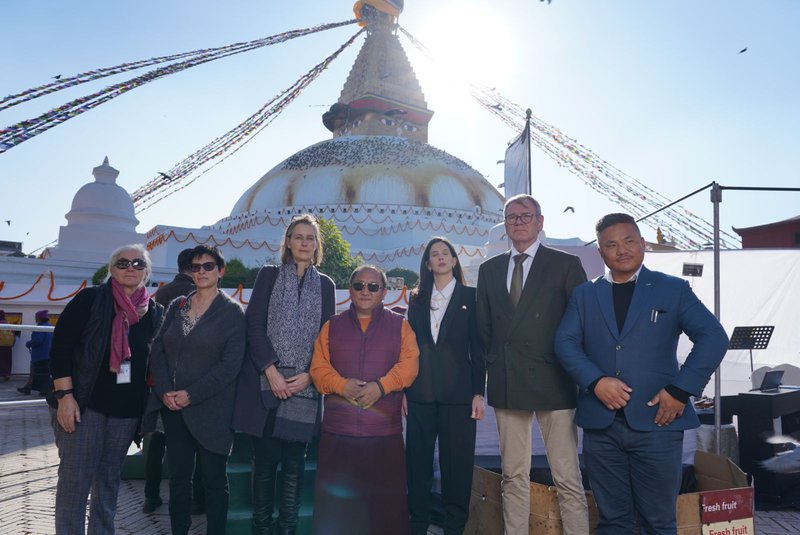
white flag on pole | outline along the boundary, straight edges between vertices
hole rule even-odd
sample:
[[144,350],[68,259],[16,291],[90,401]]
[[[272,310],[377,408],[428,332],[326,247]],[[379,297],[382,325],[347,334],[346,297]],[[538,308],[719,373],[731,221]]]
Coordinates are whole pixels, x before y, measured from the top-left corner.
[[530,175],[530,139],[527,126],[523,131],[509,146],[505,154],[504,171],[504,191],[506,199],[518,194],[531,194]]

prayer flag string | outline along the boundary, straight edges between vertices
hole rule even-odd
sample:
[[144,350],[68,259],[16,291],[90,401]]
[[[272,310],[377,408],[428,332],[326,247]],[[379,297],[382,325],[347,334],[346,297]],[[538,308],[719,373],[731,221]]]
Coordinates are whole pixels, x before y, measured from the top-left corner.
[[[531,119],[530,135],[532,143],[560,166],[564,167],[593,189],[623,207],[636,217],[641,217],[669,203],[669,199],[605,161],[590,150],[555,127],[546,123],[534,115]],[[688,249],[700,249],[713,241],[713,225],[685,208],[673,206],[642,221],[654,229],[661,228],[675,244]],[[525,122],[526,112],[522,107],[499,94],[496,90],[476,83],[469,83],[469,94],[485,109],[516,130]],[[427,47],[400,26],[399,31],[408,38],[414,46],[430,60],[435,62],[433,55]],[[722,230],[721,246],[729,248],[738,246],[739,238]]]
[[214,60],[286,41],[298,37],[355,23],[355,19],[348,21],[319,25],[314,27],[286,32],[257,40],[209,49],[205,49],[118,65],[84,73],[8,96],[0,102],[0,111],[29,100],[70,87],[115,74],[184,58],[180,61],[163,66],[131,79],[108,87],[89,95],[74,100],[32,119],[19,122],[0,131],[0,154],[29,139],[51,128],[142,85],[168,75]]
[[[171,168],[167,173],[161,174],[138,189],[131,195],[138,213],[152,206],[167,197],[185,188],[220,163],[238,151],[258,133],[269,124],[299,95],[301,91],[317,78],[340,53],[354,42],[366,29],[362,28],[333,53],[302,76],[298,80],[268,101],[256,112],[241,123],[195,152]],[[186,180],[190,175],[209,162],[220,157],[220,159],[189,180]]]

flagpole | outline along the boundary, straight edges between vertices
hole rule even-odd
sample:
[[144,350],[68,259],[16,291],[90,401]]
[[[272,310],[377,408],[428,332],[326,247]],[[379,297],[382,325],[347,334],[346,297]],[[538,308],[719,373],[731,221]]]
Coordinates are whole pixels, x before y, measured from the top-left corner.
[[526,111],[526,118],[525,135],[527,150],[527,155],[528,159],[527,164],[527,193],[532,196],[532,176],[531,153],[530,130],[530,124],[532,113],[532,111],[529,107]]

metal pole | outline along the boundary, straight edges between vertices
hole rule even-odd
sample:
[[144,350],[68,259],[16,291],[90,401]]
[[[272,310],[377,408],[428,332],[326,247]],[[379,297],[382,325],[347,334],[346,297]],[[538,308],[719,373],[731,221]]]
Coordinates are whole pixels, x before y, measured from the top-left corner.
[[54,332],[54,326],[46,325],[37,325],[15,324],[0,324],[0,330],[22,331],[39,332]]
[[[719,239],[720,229],[719,216],[720,204],[722,200],[720,185],[716,182],[712,182],[710,195],[710,199],[713,204],[714,251],[714,314],[719,321],[721,315],[720,284],[720,246]],[[721,455],[721,396],[720,392],[721,388],[721,363],[714,375],[715,394],[714,398],[715,451],[717,455]]]
[[48,402],[43,398],[36,399],[17,401],[8,401],[0,402],[0,409],[22,408],[37,407],[46,407]]
[[528,177],[527,175],[528,183],[528,189],[527,193],[530,195],[533,195],[532,184],[532,164],[530,130],[530,123],[532,115],[532,111],[529,107],[526,111],[526,121],[525,132],[527,151],[527,167]]

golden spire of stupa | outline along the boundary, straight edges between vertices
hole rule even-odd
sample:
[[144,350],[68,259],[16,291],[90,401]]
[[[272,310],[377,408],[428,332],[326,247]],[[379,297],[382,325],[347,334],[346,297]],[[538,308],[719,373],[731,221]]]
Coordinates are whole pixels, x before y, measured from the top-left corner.
[[367,37],[353,65],[337,102],[323,117],[323,123],[336,137],[344,135],[387,135],[409,138],[427,143],[428,124],[433,114],[428,108],[420,85],[396,34],[396,14],[390,11],[382,11],[372,3],[386,4],[386,0],[365,0],[363,6],[356,5],[357,12],[367,29]]

